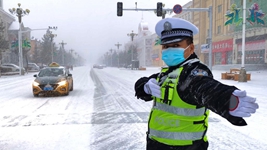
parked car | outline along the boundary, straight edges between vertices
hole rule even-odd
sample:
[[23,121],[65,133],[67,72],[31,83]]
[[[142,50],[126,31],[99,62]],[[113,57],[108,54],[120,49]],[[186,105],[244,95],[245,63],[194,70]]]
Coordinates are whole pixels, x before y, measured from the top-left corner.
[[0,67],[1,73],[12,72],[12,68],[11,68],[7,66],[3,66],[1,65]]
[[[5,68],[4,71],[11,72],[19,72],[20,71],[20,67],[14,64],[10,63],[3,63],[5,64],[1,64],[1,68]],[[25,68],[23,68],[22,69],[25,73]],[[2,72],[2,69],[1,70]]]
[[41,69],[39,73],[35,75],[34,74],[35,79],[32,84],[33,94],[36,97],[40,95],[38,94],[49,95],[68,95],[69,93],[69,91],[73,91],[73,79],[72,75],[69,71],[69,69],[67,69],[64,67],[58,65],[54,65],[54,64],[48,67]]
[[28,63],[28,66],[27,71],[39,71],[40,69],[40,67],[35,63]]

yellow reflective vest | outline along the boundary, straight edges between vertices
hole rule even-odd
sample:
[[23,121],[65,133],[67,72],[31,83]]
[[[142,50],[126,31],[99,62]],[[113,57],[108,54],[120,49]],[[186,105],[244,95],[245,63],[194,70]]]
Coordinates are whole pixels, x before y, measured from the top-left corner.
[[[174,146],[179,146],[192,145],[194,141],[204,139],[202,140],[207,141],[206,130],[207,132],[209,111],[204,107],[198,108],[194,105],[189,104],[183,101],[179,96],[177,90],[177,85],[179,82],[179,77],[184,67],[180,67],[169,74],[161,86],[162,99],[156,98],[154,96],[154,104],[151,111],[148,126],[149,124],[149,129],[148,134],[149,138],[153,139],[161,143]],[[165,72],[169,69],[163,68],[161,72]],[[158,81],[160,82],[158,77]]]

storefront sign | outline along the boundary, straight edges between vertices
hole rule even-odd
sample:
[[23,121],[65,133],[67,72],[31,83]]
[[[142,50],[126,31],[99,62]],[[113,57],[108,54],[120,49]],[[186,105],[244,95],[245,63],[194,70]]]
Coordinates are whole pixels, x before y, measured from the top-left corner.
[[201,47],[201,53],[209,53],[209,44],[202,44]]
[[233,39],[229,39],[229,40],[220,41],[216,42],[213,42],[212,47],[212,51],[215,52],[231,51],[233,50]]
[[[260,50],[265,49],[265,40],[262,40],[260,41],[246,42],[245,45],[245,50],[247,51],[256,50]],[[238,44],[238,51],[242,51],[242,45],[240,44]]]

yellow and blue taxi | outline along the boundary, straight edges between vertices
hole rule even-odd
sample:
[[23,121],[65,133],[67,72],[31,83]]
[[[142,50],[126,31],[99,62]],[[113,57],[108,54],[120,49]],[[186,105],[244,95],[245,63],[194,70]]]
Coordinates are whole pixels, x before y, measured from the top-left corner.
[[35,79],[32,84],[33,94],[36,97],[40,95],[68,95],[70,91],[73,91],[73,80],[72,75],[69,71],[69,69],[65,69],[67,68],[61,66],[57,63],[54,62],[49,65],[49,66],[44,68],[39,71],[39,73],[34,75]]

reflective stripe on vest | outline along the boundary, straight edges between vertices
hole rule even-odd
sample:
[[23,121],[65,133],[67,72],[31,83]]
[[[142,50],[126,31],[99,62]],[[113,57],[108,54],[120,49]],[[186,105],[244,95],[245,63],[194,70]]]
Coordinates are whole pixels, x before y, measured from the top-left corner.
[[157,102],[156,101],[153,108],[164,111],[165,112],[166,112],[178,115],[185,116],[202,116],[205,112],[205,108],[194,109],[180,108],[168,105],[168,104]]
[[159,131],[151,129],[150,128],[150,133],[152,136],[156,136],[156,137],[168,139],[181,140],[197,140],[202,139],[204,132],[205,131],[201,132],[169,132]]

